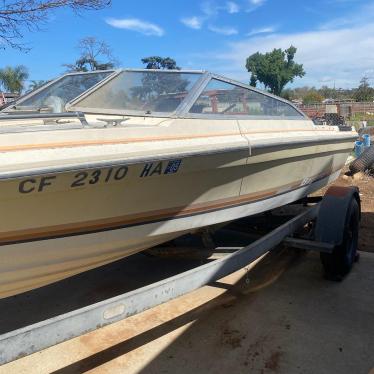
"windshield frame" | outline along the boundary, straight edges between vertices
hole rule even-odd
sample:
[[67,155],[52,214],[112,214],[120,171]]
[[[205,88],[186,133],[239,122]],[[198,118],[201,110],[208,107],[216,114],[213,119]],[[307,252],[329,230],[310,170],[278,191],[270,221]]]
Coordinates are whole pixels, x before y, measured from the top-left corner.
[[[181,118],[218,119],[252,120],[260,119],[261,120],[310,120],[310,118],[291,102],[283,98],[244,83],[212,73],[207,73],[207,78],[202,88],[197,92],[194,100],[188,103],[181,114]],[[206,87],[213,79],[247,89],[254,92],[271,98],[288,105],[294,109],[301,116],[281,116],[259,115],[252,115],[222,114],[214,114],[210,113],[206,114],[202,113],[190,113],[189,111],[203,92]]]
[[[110,72],[110,74],[102,80],[84,92],[86,92],[97,86],[99,84],[106,80],[110,77],[114,75],[117,71],[116,69],[109,69],[107,70],[99,70],[84,72],[72,72],[66,73],[54,79],[53,79],[34,90],[23,95],[16,100],[10,103],[6,107],[1,110],[1,112],[8,113],[17,112],[17,106],[22,106],[22,103],[31,98],[52,85],[60,81],[66,77],[69,76],[92,74],[97,74],[106,72]],[[65,106],[65,110],[68,111],[66,107],[67,107],[68,102]],[[34,108],[31,105],[30,108]],[[19,109],[21,110],[25,108]],[[75,100],[76,98],[72,99]],[[81,95],[77,96],[78,97]]]

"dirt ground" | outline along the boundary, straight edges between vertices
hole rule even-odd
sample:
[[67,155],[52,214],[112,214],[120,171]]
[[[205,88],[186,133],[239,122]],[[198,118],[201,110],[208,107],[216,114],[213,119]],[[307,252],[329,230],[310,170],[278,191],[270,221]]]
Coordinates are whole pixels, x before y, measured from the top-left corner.
[[[339,178],[332,185],[345,186],[355,186],[359,187],[360,191],[361,204],[362,214],[359,237],[359,250],[370,252],[374,252],[374,177],[367,174],[360,173],[353,176],[354,177],[346,176],[343,172]],[[326,189],[326,188],[317,192],[322,195]]]
[[[0,367],[0,374],[76,374],[80,373],[103,374],[276,374],[367,374],[374,366],[373,346],[374,304],[371,287],[374,282],[374,254],[362,252],[360,260],[344,282],[328,282],[323,278],[319,254],[287,251],[273,252],[263,259],[220,280],[183,296],[113,324],[15,361]],[[77,283],[67,280],[39,290],[38,301],[34,307],[49,314],[57,302],[71,310],[71,300],[82,301],[89,292],[96,297],[115,290],[129,282],[134,286],[146,276],[163,275],[165,269],[157,267],[166,261],[137,255],[115,264],[109,264],[104,272],[96,270],[78,276]],[[30,310],[33,298],[24,298],[24,302],[13,307],[5,305],[0,308],[0,321],[2,313],[8,319],[36,314]],[[134,277],[136,269],[143,277]],[[56,291],[56,285],[63,293]]]

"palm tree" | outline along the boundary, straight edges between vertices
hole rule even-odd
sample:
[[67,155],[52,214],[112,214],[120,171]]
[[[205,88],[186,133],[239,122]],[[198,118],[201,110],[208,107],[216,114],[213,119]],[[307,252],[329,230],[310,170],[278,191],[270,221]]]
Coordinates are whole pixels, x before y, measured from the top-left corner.
[[29,75],[28,71],[26,67],[22,65],[19,65],[15,67],[7,66],[4,68],[0,69],[0,84],[3,88],[5,90],[12,93],[16,93],[20,94],[24,87],[25,82]]
[[42,80],[32,80],[28,88],[27,92],[30,92],[39,88],[49,82],[50,81]]

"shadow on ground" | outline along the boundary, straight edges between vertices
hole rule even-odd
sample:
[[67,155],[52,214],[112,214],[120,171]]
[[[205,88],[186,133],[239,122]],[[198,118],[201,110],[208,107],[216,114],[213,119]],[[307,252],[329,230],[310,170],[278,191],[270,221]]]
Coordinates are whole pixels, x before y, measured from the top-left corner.
[[[374,212],[362,212],[361,222],[360,226],[359,243],[359,249],[362,251],[370,252],[374,253]],[[373,204],[374,206],[374,202],[373,200]]]
[[[215,330],[215,325],[209,327],[212,314],[228,311],[243,299],[250,305],[257,297],[257,293],[270,285],[280,277],[287,268],[294,266],[304,257],[302,253],[291,250],[280,249],[271,253],[250,272],[250,282],[248,283],[248,274],[232,285],[214,281],[213,286],[223,288],[227,290],[224,294],[208,301],[202,305],[187,312],[156,327],[127,340],[54,372],[61,374],[85,372],[94,369],[149,343],[191,322],[196,321],[187,332],[188,337],[186,357],[194,361],[195,349],[201,349],[204,357],[206,348],[206,336],[202,337],[199,332],[195,337],[195,329],[201,325],[204,331],[206,328]],[[229,323],[224,322],[223,327],[217,326],[218,330],[213,332],[214,336],[219,330],[222,334],[223,344],[229,346],[233,349],[241,345],[237,330],[231,330]],[[159,367],[157,360],[144,369],[145,373],[169,372]],[[174,353],[169,353],[169,348],[161,354],[160,359],[166,355],[167,360],[175,357],[179,361],[172,346],[179,345],[179,339],[169,347]],[[191,372],[188,365],[185,369],[178,367],[178,373]],[[177,369],[174,364],[170,370],[173,374]],[[194,347],[192,356],[187,353],[191,352],[192,345]]]
[[146,256],[142,254],[137,254],[116,262],[86,272],[44,287],[11,297],[0,300],[0,334],[20,328],[88,305],[110,298],[188,270],[204,262],[195,260],[184,260],[160,259]]
[[[374,339],[372,328],[374,321],[374,300],[370,296],[374,279],[374,257],[361,256],[361,262],[356,265],[353,271],[342,283],[329,282],[323,279],[318,254],[309,254],[305,256],[288,256],[280,266],[280,257],[275,257],[255,270],[251,276],[258,283],[247,286],[243,279],[228,289],[225,294],[160,326],[61,369],[57,373],[77,373],[100,367],[114,373],[121,372],[121,367],[126,361],[126,353],[143,346],[190,322],[196,321],[155,357],[136,372],[144,374],[169,373],[314,373],[367,373],[374,365],[372,350]],[[282,268],[287,270],[284,274]]]

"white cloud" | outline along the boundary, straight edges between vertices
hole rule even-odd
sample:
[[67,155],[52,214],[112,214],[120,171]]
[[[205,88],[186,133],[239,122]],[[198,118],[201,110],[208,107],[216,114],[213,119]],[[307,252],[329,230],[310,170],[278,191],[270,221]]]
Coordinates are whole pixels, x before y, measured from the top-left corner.
[[334,78],[331,76],[324,76],[320,78],[319,81],[321,83],[325,83],[323,84],[329,83],[334,81]]
[[274,26],[269,26],[267,27],[260,28],[256,29],[252,29],[249,33],[245,34],[248,36],[258,35],[259,34],[272,33],[276,31],[276,27]]
[[357,0],[328,0],[327,3],[330,4],[343,4],[352,3],[356,3],[359,1]]
[[[291,44],[298,48],[295,58],[297,62],[302,63],[307,75],[301,79],[296,79],[296,85],[316,85],[327,76],[334,78],[337,87],[354,87],[366,71],[373,68],[374,62],[374,24],[365,24],[357,27],[337,30],[320,30],[307,32],[284,34],[261,35],[237,42],[231,42],[225,48],[225,53],[212,53],[209,60],[216,62],[211,66],[200,66],[204,68],[209,68],[221,73],[229,67],[231,74],[236,78],[248,81],[249,76],[244,67],[246,58],[256,52],[268,52],[276,48],[287,49]],[[205,61],[209,57],[206,52],[204,56]]]
[[149,22],[134,18],[117,19],[113,18],[106,19],[106,23],[113,27],[121,29],[125,29],[135,31],[143,34],[149,36],[163,36],[165,32],[161,27],[155,24]]
[[372,68],[368,68],[370,69],[365,70],[363,75],[367,76],[371,76],[374,75],[374,69]]
[[201,11],[205,14],[205,16],[209,17],[213,16],[218,13],[218,8],[216,4],[212,1],[207,0],[200,3],[200,7]]
[[228,36],[238,34],[238,30],[236,28],[230,27],[218,27],[210,25],[209,28],[210,31],[220,34]]
[[320,25],[320,29],[325,30],[336,29],[346,27],[350,25],[362,25],[365,23],[371,23],[374,16],[374,3],[370,3],[372,4],[367,4],[362,7],[354,12],[350,11],[348,15],[338,18],[334,18]]
[[226,7],[227,12],[231,14],[238,13],[240,9],[238,4],[232,1],[228,1],[227,3],[226,1]]
[[195,16],[191,17],[182,18],[181,21],[184,25],[193,29],[201,29],[203,21],[203,19],[199,17]]
[[237,13],[241,10],[240,9],[239,5],[234,1],[226,1],[226,3],[225,4],[219,3],[213,0],[208,0],[201,2],[200,7],[201,10],[207,18],[213,17],[217,15],[220,11],[225,11],[231,14]]
[[[213,0],[207,0],[200,3],[201,15],[197,16],[187,17],[182,18],[180,21],[186,26],[193,29],[201,29],[204,23],[217,18],[220,12],[226,12],[230,14],[234,14],[240,12],[240,7],[236,2],[232,1],[227,1],[223,4],[219,4],[219,3]],[[214,32],[226,35],[231,35],[236,34],[239,32],[233,28],[223,27],[223,28],[211,26],[209,29]],[[266,1],[264,0],[252,0],[255,1]]]
[[246,12],[252,12],[261,6],[264,5],[267,0],[249,0],[248,2],[248,6],[246,10]]
[[[326,84],[331,86],[335,83],[336,87],[356,87],[362,77],[366,75],[370,77],[374,76],[374,25],[372,21],[374,17],[374,3],[359,8],[355,11],[350,10],[348,18],[333,18],[329,20],[329,24],[322,28],[303,32],[277,33],[258,33],[260,29],[251,31],[252,36],[236,42],[225,43],[220,50],[210,51],[205,50],[201,53],[187,56],[192,63],[191,68],[207,69],[245,82],[249,82],[249,74],[245,68],[245,59],[253,53],[259,52],[263,53],[271,51],[275,48],[287,49],[291,44],[297,47],[295,61],[304,65],[306,76],[295,79],[294,86],[320,86]],[[251,0],[247,0],[247,5],[254,5]],[[258,0],[254,0],[255,3],[264,3]]]
[[266,2],[266,0],[249,0],[249,2],[251,5],[260,6],[265,4]]

